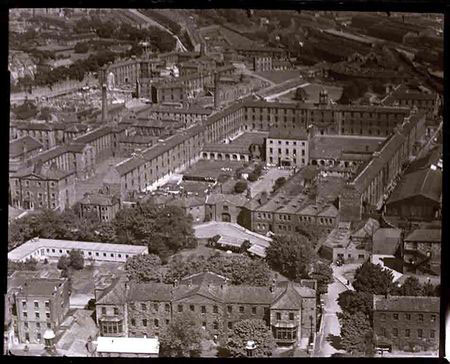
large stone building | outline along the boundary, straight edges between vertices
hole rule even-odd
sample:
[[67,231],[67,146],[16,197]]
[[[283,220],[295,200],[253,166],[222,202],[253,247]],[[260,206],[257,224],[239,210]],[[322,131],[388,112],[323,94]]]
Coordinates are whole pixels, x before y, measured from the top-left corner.
[[227,283],[223,277],[208,272],[185,278],[178,284],[172,285],[157,283],[137,284],[118,277],[111,285],[96,292],[96,316],[102,335],[135,337],[158,336],[173,319],[185,312],[191,312],[198,315],[198,320],[207,331],[223,340],[227,338],[235,323],[241,320],[251,318],[263,319],[272,330],[276,341],[280,344],[292,344],[301,340],[309,340],[316,331],[316,281],[303,281],[299,283],[285,282],[269,287],[234,286]]
[[381,346],[389,345],[395,350],[411,351],[415,350],[430,351],[437,351],[439,347],[439,327],[440,297],[396,296],[383,296],[375,295],[373,299],[373,326],[376,343]]
[[441,229],[415,229],[403,239],[402,254],[404,262],[404,268],[406,272],[417,274],[423,274],[440,275],[441,269],[441,233],[442,235]]
[[306,130],[302,128],[271,128],[266,143],[266,160],[267,164],[272,165],[294,167],[303,167],[309,164],[309,139]]
[[[30,277],[22,280],[16,287],[11,287],[13,290],[11,297],[12,311],[15,320],[17,331],[17,337],[20,343],[25,343],[42,344],[44,341],[44,333],[49,329],[55,331],[61,324],[69,309],[69,298],[70,294],[68,280],[65,278],[46,278]],[[11,282],[20,281],[11,277]]]

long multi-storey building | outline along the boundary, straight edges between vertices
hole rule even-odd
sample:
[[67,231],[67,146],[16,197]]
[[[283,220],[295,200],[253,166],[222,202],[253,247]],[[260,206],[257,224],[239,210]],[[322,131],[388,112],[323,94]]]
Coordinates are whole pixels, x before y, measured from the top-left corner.
[[172,320],[186,312],[190,312],[197,315],[202,327],[213,335],[217,335],[220,340],[226,340],[236,322],[249,318],[262,319],[271,329],[277,344],[293,344],[303,339],[309,340],[316,331],[316,281],[305,280],[300,283],[285,282],[269,287],[237,286],[228,284],[226,278],[207,272],[183,278],[179,284],[146,283],[142,284],[130,282],[123,278],[118,278],[109,286],[96,291],[96,315],[101,334],[105,336],[133,337],[157,336],[169,325]]

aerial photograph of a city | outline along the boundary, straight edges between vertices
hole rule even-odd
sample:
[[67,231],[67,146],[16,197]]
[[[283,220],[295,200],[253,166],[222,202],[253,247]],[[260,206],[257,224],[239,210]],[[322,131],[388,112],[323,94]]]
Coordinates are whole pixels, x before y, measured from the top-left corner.
[[8,68],[10,79],[7,285],[4,297],[4,356],[157,358],[161,357],[233,358],[396,357],[439,357],[440,331],[444,66],[444,15],[436,13],[237,9],[16,8],[9,10]]

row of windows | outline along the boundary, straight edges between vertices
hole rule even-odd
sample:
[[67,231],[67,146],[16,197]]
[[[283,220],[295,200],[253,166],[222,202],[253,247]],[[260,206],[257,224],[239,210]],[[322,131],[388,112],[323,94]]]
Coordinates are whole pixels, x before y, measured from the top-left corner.
[[[290,149],[286,148],[285,150],[285,154],[290,154]],[[297,150],[295,149],[292,150],[293,154],[294,155],[298,154],[297,153]],[[301,151],[302,156],[305,156],[305,151],[303,148]],[[282,154],[282,149],[280,148],[278,148],[278,154]],[[273,148],[270,148],[269,150],[270,154],[273,154]]]
[[[88,256],[92,256],[93,254],[93,252],[89,251],[87,253]],[[117,252],[117,255],[120,259],[122,256],[122,254],[118,253]],[[52,254],[53,253],[56,253],[56,249],[51,249]],[[100,254],[99,252],[95,252],[95,256],[100,256]],[[85,255],[85,251],[82,250],[80,251],[82,255]],[[114,253],[110,253],[110,257],[114,257],[115,255]],[[69,250],[66,249],[64,253],[69,254]],[[107,253],[102,253],[103,255],[103,257],[107,257]],[[63,249],[59,249],[59,253],[63,253]],[[46,252],[49,253],[50,251],[49,247],[48,249],[47,247]],[[127,258],[130,256],[127,254],[125,254],[125,258]],[[44,254],[44,252],[42,248],[41,250],[41,254]]]
[[[144,303],[140,303],[140,309],[143,311],[147,311],[148,305]],[[207,313],[207,306],[202,305],[204,306],[200,306],[200,313]],[[159,303],[153,303],[152,306],[154,311],[159,311]],[[218,305],[214,305],[212,308],[212,313],[219,313]],[[233,305],[227,305],[227,312],[232,314],[233,310]],[[177,307],[177,312],[183,312],[184,307],[181,303]],[[245,306],[238,306],[238,310],[241,314],[245,312]],[[256,315],[257,311],[257,307],[252,305],[251,310],[252,314]],[[191,304],[189,307],[189,311],[196,312],[196,306]],[[170,313],[170,304],[165,304],[165,311]],[[135,310],[136,308],[135,303],[130,303],[130,309]],[[106,314],[106,308],[102,306],[102,314]],[[118,309],[114,307],[114,314],[117,315],[118,313]],[[265,308],[265,313],[267,313],[267,308]]]
[[[390,320],[391,318],[389,314],[382,313],[380,314],[380,318],[383,322],[384,321],[388,318]],[[420,313],[415,315],[418,321],[424,321],[424,314]],[[406,313],[402,316],[407,320],[411,320],[412,315],[410,313]],[[395,320],[399,320],[399,314],[397,313],[393,313],[392,315],[392,319]],[[434,314],[430,315],[430,320],[431,322],[435,322],[436,320],[436,316],[437,315]]]
[[[22,314],[23,318],[28,318],[28,313],[25,311],[23,311]],[[35,317],[36,319],[40,319],[40,314],[39,312],[35,312]],[[50,313],[48,312],[46,312],[46,319],[50,319]],[[62,304],[63,306],[63,303]]]
[[[34,301],[34,307],[35,309],[39,309],[39,301]],[[27,301],[23,300],[22,301],[22,306],[25,310],[26,309],[27,303]],[[45,308],[48,309],[50,308],[50,303],[49,301],[45,301]]]
[[[269,163],[272,164],[274,163],[273,158],[274,157],[269,157]],[[293,161],[293,165],[296,165],[297,164],[297,160],[298,159],[294,158],[291,160]],[[305,164],[305,160],[303,157],[301,160],[303,165]],[[280,163],[280,161],[277,162]]]
[[[423,329],[417,329],[416,334],[417,332],[417,338],[427,338],[426,334]],[[411,338],[411,330],[406,328],[403,332],[403,336],[407,338]],[[393,328],[392,331],[392,336],[395,337],[399,337],[399,333],[400,333],[398,328]],[[431,329],[429,332],[429,338],[435,338],[436,334],[436,330]],[[382,327],[381,330],[381,335],[386,337],[387,332],[386,328]]]
[[[27,330],[31,327],[30,326],[28,321],[24,321],[24,326],[25,330]],[[33,323],[35,324],[36,329],[41,329],[41,324],[42,323],[38,322]],[[46,323],[46,328],[51,329],[52,327],[51,323],[49,322]]]
[[[296,146],[297,145],[297,141],[292,141],[292,145]],[[290,145],[290,142],[289,141],[285,141],[284,145]],[[299,145],[305,146],[305,142],[299,142]],[[278,145],[282,145],[282,141],[280,140],[278,140]],[[269,144],[273,144],[274,140],[269,140]],[[286,150],[288,150],[287,148]]]

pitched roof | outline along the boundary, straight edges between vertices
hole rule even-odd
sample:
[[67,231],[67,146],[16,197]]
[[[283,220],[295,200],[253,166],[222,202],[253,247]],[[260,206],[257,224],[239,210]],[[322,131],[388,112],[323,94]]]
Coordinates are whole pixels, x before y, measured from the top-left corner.
[[374,303],[374,311],[389,311],[412,312],[422,312],[439,313],[440,309],[440,298],[438,297],[405,296],[390,296],[386,297],[381,295],[374,295],[373,301]]
[[284,128],[278,127],[280,128],[270,128],[268,138],[275,139],[279,139],[300,140],[307,140],[307,133],[305,129],[303,128]]
[[441,229],[417,229],[408,234],[408,236],[403,240],[407,241],[420,242],[435,242],[440,243],[442,238],[442,233]]
[[207,204],[213,205],[219,203],[229,203],[236,206],[243,206],[248,202],[247,198],[241,195],[240,195],[214,193],[207,196],[206,203]]
[[394,255],[400,243],[401,230],[397,229],[387,228],[379,228],[375,233],[372,238],[373,254],[390,255]]
[[123,276],[119,276],[113,280],[112,284],[102,292],[101,296],[97,299],[96,304],[108,304],[114,305],[112,304],[121,305],[126,302],[126,291],[125,286],[126,280]]
[[79,204],[84,204],[106,206],[110,206],[120,202],[119,201],[115,196],[114,196],[102,193],[87,193],[79,202],[81,203]]
[[59,288],[67,279],[59,279],[37,278],[31,278],[24,281],[21,286],[22,290],[21,288],[19,295],[30,296],[49,296],[54,292],[55,288]]
[[280,309],[301,309],[301,297],[299,293],[295,289],[290,281],[281,293],[279,291],[283,289],[281,287],[277,290],[275,290],[277,297],[273,303],[271,308]]
[[269,289],[269,287],[238,286],[224,286],[223,291],[224,297],[224,301],[227,303],[257,304],[272,304],[272,294]]
[[180,284],[187,284],[189,283],[195,285],[205,284],[209,284],[218,285],[225,284],[229,279],[225,277],[215,273],[211,272],[207,271],[209,272],[203,272],[190,275],[185,277],[180,280]]
[[430,168],[426,168],[408,174],[403,177],[399,184],[393,192],[388,200],[387,204],[403,200],[412,197],[420,195],[437,202],[440,202],[442,191],[442,172],[438,170],[433,170]]
[[167,302],[171,301],[171,292],[172,286],[166,284],[160,283],[150,282],[148,283],[130,283],[130,288],[127,297],[127,302],[144,301],[156,301]]
[[21,155],[25,153],[25,149],[29,152],[37,149],[42,148],[43,145],[38,141],[32,137],[28,135],[21,138],[13,140],[9,143],[9,153],[10,157],[16,157]]

